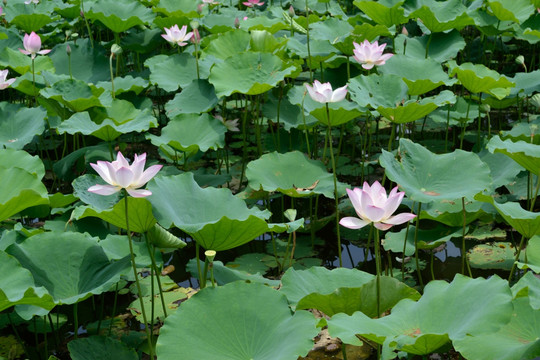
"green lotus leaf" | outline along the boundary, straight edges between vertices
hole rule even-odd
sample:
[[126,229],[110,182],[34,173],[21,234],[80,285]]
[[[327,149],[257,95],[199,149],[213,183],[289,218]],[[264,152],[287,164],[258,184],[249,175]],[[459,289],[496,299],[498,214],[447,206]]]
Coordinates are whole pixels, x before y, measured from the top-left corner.
[[95,88],[91,88],[85,81],[72,79],[64,79],[66,80],[61,80],[55,83],[50,87],[41,90],[40,93],[43,97],[56,100],[74,112],[78,112],[83,111],[95,106],[102,106],[99,96],[103,93],[103,90]]
[[0,265],[3,275],[0,280],[0,312],[16,305],[24,304],[37,306],[50,311],[55,305],[52,298],[46,290],[42,287],[36,287],[34,280],[30,272],[22,266],[15,258],[0,250]]
[[[120,280],[120,274],[129,264],[129,258],[127,257],[117,262],[111,263],[103,250],[98,244],[95,238],[91,238],[88,234],[65,232],[61,233],[49,232],[35,235],[27,239],[22,244],[14,244],[7,248],[6,252],[18,259],[22,266],[31,272],[37,285],[45,287],[54,299],[55,304],[73,304],[94,295],[100,294],[107,291]],[[51,261],[51,259],[69,259],[69,261]]]
[[457,100],[453,92],[445,90],[435,96],[427,97],[423,98],[419,101],[411,100],[406,101],[402,104],[396,104],[397,106],[388,108],[380,106],[377,109],[378,112],[394,123],[400,124],[414,121],[422,118],[443,105],[452,104]]
[[0,149],[0,168],[10,169],[14,168],[18,168],[24,170],[29,173],[35,175],[39,180],[45,176],[45,167],[43,163],[39,157],[31,155],[25,151],[16,150],[12,149]]
[[492,188],[495,189],[501,186],[509,184],[516,180],[517,175],[524,169],[520,165],[511,158],[499,152],[492,153],[485,149],[478,154],[481,160],[488,164],[491,172],[492,182]]
[[90,20],[98,20],[114,33],[121,33],[135,26],[144,25],[149,25],[155,17],[151,9],[138,2],[134,2],[129,0],[100,0],[98,1],[87,1],[86,6],[85,17]]
[[[462,237],[463,228],[451,228],[438,226],[430,230],[419,229],[417,235],[417,243],[418,249],[433,249],[438,247],[453,238]],[[404,255],[407,256],[412,256],[415,252],[415,237],[416,227],[412,225],[407,228],[403,229],[398,232],[387,232],[382,243],[385,250],[394,252],[395,253],[403,253],[403,248],[405,237],[407,242]]]
[[[455,125],[463,126],[464,123],[470,123],[479,117],[479,107],[477,103],[474,103],[461,97],[457,97],[456,103],[443,106],[429,114],[429,118],[438,123],[446,125],[447,121],[450,126],[457,126]],[[482,116],[486,116],[483,113]]]
[[[302,153],[296,151],[283,154],[275,152],[263,155],[258,159],[248,163],[246,171],[246,177],[248,178],[250,187],[256,190],[263,190],[269,192],[277,191],[292,197],[307,197],[316,194],[322,194],[328,198],[334,198],[334,186],[332,174],[327,172],[326,167],[319,161],[309,159]],[[338,193],[343,195],[345,191],[345,184],[338,182]]]
[[235,258],[234,261],[227,262],[226,266],[233,269],[245,272],[249,274],[259,274],[264,275],[271,267],[271,265],[263,260],[268,259],[268,255],[263,253],[248,253]]
[[133,348],[129,348],[126,344],[119,340],[110,337],[100,336],[93,336],[86,338],[74,339],[68,343],[68,347],[72,360],[89,360],[98,358],[104,360],[136,360],[139,358],[136,352]]
[[13,149],[21,149],[26,145],[30,143],[36,135],[41,135],[45,129],[45,119],[47,115],[43,108],[39,107],[35,108],[30,108],[17,104],[13,104],[6,102],[0,102],[0,146]]
[[[123,77],[114,77],[114,84],[115,96],[123,93],[132,91],[137,95],[139,94],[148,87],[148,81],[142,78],[138,77],[134,78],[130,75]],[[101,81],[96,84],[97,88],[103,89],[107,91],[112,92],[112,83],[110,82]]]
[[351,99],[361,106],[370,106],[374,108],[383,107],[392,108],[408,99],[408,87],[400,76],[389,74],[380,75],[374,74],[367,76],[361,75],[350,79],[348,89],[351,95]]
[[251,30],[250,50],[256,52],[263,52],[274,53],[284,46],[287,41],[288,40],[281,38],[279,42],[271,33],[265,30]]
[[[540,273],[540,236],[533,236],[529,241],[525,251],[527,263],[519,263],[518,261],[518,266],[522,269],[531,269],[536,273]],[[537,307],[540,302],[540,299],[536,298],[535,301]],[[533,300],[530,301],[533,302]]]
[[[338,50],[333,46],[326,40],[310,40],[310,45],[311,65],[313,67],[317,66],[318,64],[327,60],[333,56]],[[304,38],[294,37],[289,39],[287,43],[287,47],[290,51],[301,59],[306,59],[308,62],[307,40]]]
[[[124,50],[128,50],[133,51],[137,53],[144,53],[144,54],[152,52],[160,46],[161,48],[163,39],[161,36],[164,32],[163,28],[154,28],[152,29],[141,29],[142,31],[133,32],[129,32],[126,36],[122,38],[121,45]],[[158,16],[154,21],[155,25],[159,18]]]
[[[515,298],[519,298],[523,297],[528,298],[531,307],[536,310],[540,310],[540,283],[537,278],[533,273],[529,271],[522,276],[517,283],[512,286],[512,292]],[[534,240],[534,244],[538,249],[539,240],[537,236],[532,239],[530,239],[529,244]]]
[[[257,283],[267,285],[276,288],[280,285],[280,280],[274,280],[266,278],[259,274],[252,274],[245,271],[226,266],[220,261],[214,261],[213,266],[214,278],[216,283],[221,286],[232,282],[241,281],[251,283]],[[196,259],[191,259],[186,266],[186,270],[190,272],[192,276],[198,279],[198,273]],[[207,284],[210,284],[210,274],[208,274]]]
[[434,33],[429,35],[425,35],[421,37],[408,37],[400,33],[395,39],[395,50],[396,54],[402,54],[419,59],[425,57],[426,47],[428,51],[428,57],[440,63],[442,63],[457,57],[458,53],[464,49],[466,45],[465,41],[458,30],[453,30],[447,33]]
[[247,51],[250,45],[251,36],[247,31],[237,29],[239,30],[228,31],[211,41],[209,45],[203,50],[201,58],[203,58],[210,55],[218,59],[222,59],[223,60],[229,57],[234,56],[240,53]]
[[[99,81],[110,81],[110,75],[109,62],[105,48],[96,43],[92,48],[89,39],[85,38],[77,39],[77,43],[72,42],[62,43],[55,46],[52,51],[47,57],[51,59],[57,74],[62,74],[69,75],[70,63],[71,61],[71,71],[73,78],[89,83],[96,83]],[[71,56],[67,57],[66,50],[68,44],[71,49]],[[84,64],[84,66],[77,66],[77,64]]]
[[[263,14],[262,16],[250,17],[240,22],[240,29],[252,31],[255,30],[265,30],[273,34],[277,33],[278,31],[290,28],[290,23],[286,22],[284,18],[280,17],[275,17],[271,15]],[[236,13],[237,17],[240,14]],[[282,11],[284,10],[278,9]]]
[[168,248],[179,249],[185,247],[187,244],[176,236],[171,233],[156,223],[147,233],[148,240],[155,246],[161,248]]
[[88,188],[97,184],[103,185],[107,184],[100,176],[89,174],[85,174],[75,179],[72,184],[74,190],[73,194],[79,198],[84,203],[89,205],[97,211],[107,210],[112,208],[117,203],[121,200],[121,194],[120,192],[107,196],[97,194],[88,192]]
[[518,298],[513,301],[514,310],[510,321],[498,331],[494,333],[463,337],[465,338],[453,341],[454,348],[461,353],[464,357],[469,359],[488,360],[494,359],[507,360],[533,359],[540,356],[540,340],[538,336],[540,332],[540,311],[532,308],[526,298]]
[[[156,323],[165,319],[166,317],[161,304],[161,298],[159,294],[143,297],[143,304],[147,317],[147,324]],[[177,288],[169,291],[163,291],[163,298],[167,311],[167,316],[169,316],[175,312],[183,301],[187,300],[189,291],[193,292],[193,290],[189,288]],[[139,322],[144,323],[144,318],[142,314],[140,300],[136,299],[128,307],[132,315],[136,317]],[[149,315],[153,313],[153,318]],[[154,307],[152,310],[152,303]]]
[[439,62],[431,59],[418,58],[397,54],[387,61],[385,65],[379,68],[379,74],[393,74],[401,77],[408,86],[408,93],[411,95],[421,95],[443,85],[451,86],[457,81],[454,79],[450,79],[447,73],[443,71],[442,67]]
[[168,16],[183,16],[196,17],[198,16],[197,9],[197,3],[190,0],[161,0],[153,7],[153,11],[162,13]]
[[341,19],[335,18],[330,18],[325,21],[317,22],[310,24],[310,39],[317,40],[324,40],[329,42],[332,44],[339,43],[343,42],[346,38],[348,38],[353,30],[353,26],[346,21]]
[[493,153],[501,153],[507,155],[520,165],[535,175],[540,175],[540,145],[532,144],[521,140],[514,142],[509,139],[502,141],[499,136],[495,136],[490,139],[487,145],[488,150]]
[[530,238],[535,235],[540,234],[540,213],[531,212],[523,209],[518,202],[497,203],[492,196],[481,194],[476,194],[475,199],[479,201],[487,202],[493,205],[506,222],[521,234],[527,238]]
[[[160,331],[156,349],[158,359],[169,360],[181,358],[186,360],[207,358],[272,360],[276,359],[295,360],[300,356],[305,356],[313,345],[312,338],[317,335],[316,320],[309,312],[297,312],[291,315],[285,296],[266,286],[241,282],[237,282],[214,288],[206,288],[187,301],[172,315],[168,317]],[[184,340],[193,345],[189,347],[184,346]],[[211,338],[211,343],[205,340]],[[232,303],[229,299],[236,299]]]
[[438,155],[431,152],[422,146],[404,138],[399,141],[399,152],[402,161],[397,161],[392,153],[383,150],[380,159],[380,163],[385,169],[388,178],[399,184],[411,200],[426,203],[434,201],[453,200],[464,197],[472,199],[477,194],[491,185],[491,178],[489,168],[476,154],[459,150],[450,153]]
[[489,6],[492,12],[499,20],[504,21],[512,21],[520,24],[526,20],[532,15],[536,8],[529,2],[522,1],[502,0],[488,0]]
[[10,3],[4,8],[4,12],[6,15],[6,20],[11,24],[29,34],[33,31],[37,32],[42,28],[56,19],[52,15],[52,9],[48,8],[47,4],[38,4],[38,6],[29,6],[21,2],[22,3]]
[[225,146],[225,139],[226,127],[218,120],[206,113],[201,115],[197,114],[181,114],[170,120],[168,124],[163,128],[159,137],[148,133],[147,137],[156,146],[168,145],[178,150],[188,152],[195,152],[200,151],[205,152],[209,149],[216,150]]
[[[479,244],[468,250],[467,257],[471,267],[482,269],[494,269],[511,270],[514,263],[514,259],[516,254],[515,248],[511,243],[505,242],[499,242],[491,244]],[[523,258],[523,252],[520,257]]]
[[224,34],[230,31],[234,31],[235,27],[234,22],[235,16],[239,16],[239,20],[242,13],[235,13],[238,15],[232,15],[225,13],[221,12],[219,13],[213,13],[205,15],[202,23],[207,30],[212,34]]
[[329,335],[338,337],[346,344],[360,344],[356,335],[361,335],[367,339],[383,345],[383,353],[388,353],[394,350],[404,351],[411,354],[426,355],[446,344],[449,340],[454,341],[470,336],[493,333],[508,323],[512,314],[511,292],[506,282],[495,275],[487,280],[482,278],[471,279],[458,274],[450,284],[444,281],[432,281],[425,287],[423,296],[417,302],[407,299],[401,301],[392,310],[391,314],[379,319],[371,319],[359,311],[352,315],[338,314],[328,321]]
[[[205,249],[219,251],[230,249],[248,242],[268,231],[268,225],[265,220],[269,218],[270,213],[253,208],[249,209],[241,199],[234,197],[228,189],[207,188],[203,189],[196,183],[191,173],[186,173],[175,176],[159,176],[151,180],[148,184],[148,188],[153,194],[149,199],[153,206],[154,213],[159,222],[167,229],[174,225],[187,233]],[[181,204],[191,204],[188,208],[179,206]]]
[[[127,235],[114,235],[110,234],[104,239],[99,241],[99,245],[102,247],[109,259],[114,260],[120,260],[130,255],[129,242]],[[141,268],[150,267],[152,263],[151,257],[146,242],[142,241],[133,241],[133,249],[135,256],[136,265]],[[154,255],[155,259],[158,264],[162,263],[162,258],[160,250],[156,250]]]
[[[142,233],[150,230],[155,225],[156,220],[152,214],[152,207],[149,201],[145,198],[138,198],[128,197],[128,216],[130,231]],[[89,206],[80,206],[74,209],[71,215],[71,218],[77,220],[87,217],[97,217],[118,227],[126,229],[125,200],[123,200],[116,203],[112,209],[104,210],[97,210]]]
[[500,132],[500,136],[502,140],[510,139],[514,142],[521,141],[532,144],[540,145],[540,134],[539,130],[540,122],[540,117],[529,122],[520,122],[513,124],[513,127],[509,130]]
[[165,106],[168,118],[172,118],[180,114],[187,114],[207,112],[213,109],[218,102],[218,98],[216,96],[214,88],[207,80],[194,80],[191,84],[184,88],[181,92],[176,94],[174,98],[166,103]]
[[515,27],[516,31],[514,36],[518,39],[525,40],[531,44],[536,44],[540,39],[540,17],[536,16],[531,16],[528,20],[524,21],[519,27]]
[[421,6],[409,15],[410,18],[418,18],[425,27],[433,33],[443,32],[454,29],[460,30],[466,26],[474,24],[473,20],[467,13],[467,8],[462,4],[460,0],[450,0],[442,2],[439,2],[435,0],[420,0],[416,6]]
[[[445,225],[455,227],[462,226],[464,221],[463,207],[461,199],[452,200],[435,201],[424,205],[421,209],[420,219],[427,219],[436,221]],[[472,200],[465,200],[465,223],[469,224],[479,219],[489,222],[494,220],[494,215],[496,215],[496,211],[488,204]]]
[[251,52],[245,52],[229,58],[226,62],[218,63],[212,68],[209,78],[209,82],[215,86],[217,97],[228,96],[234,93],[240,93],[250,95],[255,95],[263,93],[269,90],[275,86],[287,76],[291,74],[297,69],[293,66],[286,67],[286,64],[277,56],[269,53]]
[[[466,63],[456,66],[455,62],[451,61],[449,66],[452,70],[450,76],[457,75],[458,79],[467,90],[473,93],[487,93],[499,99],[503,99],[504,97],[508,96],[510,92],[510,88],[515,86],[515,84],[497,72],[488,68],[483,65],[479,64]],[[502,92],[498,91],[503,88]]]
[[408,21],[408,17],[404,15],[404,10],[403,6],[404,0],[388,0],[376,2],[365,0],[356,0],[352,3],[356,6],[370,18],[378,24],[380,24],[389,27],[406,23]]
[[[23,54],[19,51],[6,47],[0,53],[0,65],[3,67],[9,67],[21,75],[28,72],[31,72],[32,66],[32,62],[31,57]],[[34,70],[36,74],[41,72],[45,70],[50,71],[54,71],[54,66],[52,60],[47,56],[37,56],[34,61]]]
[[[187,53],[168,55],[159,55],[151,57],[145,61],[145,66],[150,69],[150,82],[156,84],[161,88],[167,91],[175,91],[180,87],[184,88],[190,85],[197,77],[196,61],[195,57]],[[209,73],[207,66],[201,66],[199,70],[199,74],[201,78],[207,78]],[[203,64],[200,61],[199,65]]]
[[276,123],[278,122],[282,124],[285,130],[290,132],[292,128],[296,128],[302,130],[306,128],[310,128],[318,122],[312,115],[304,114],[301,107],[293,104],[286,98],[282,98],[280,101],[269,94],[269,99],[263,104],[262,111],[265,117]]

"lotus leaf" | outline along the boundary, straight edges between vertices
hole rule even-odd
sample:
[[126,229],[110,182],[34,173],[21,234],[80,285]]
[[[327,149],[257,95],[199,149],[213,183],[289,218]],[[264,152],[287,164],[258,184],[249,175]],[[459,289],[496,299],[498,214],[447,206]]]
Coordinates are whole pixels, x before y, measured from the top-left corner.
[[[434,249],[445,243],[453,238],[462,237],[463,229],[457,228],[448,228],[440,226],[427,230],[419,229],[417,235],[417,245],[418,249]],[[382,243],[385,250],[389,250],[395,253],[402,253],[405,239],[407,242],[404,255],[407,256],[412,256],[415,252],[415,237],[416,227],[412,225],[407,229],[403,229],[397,233],[391,232],[386,233],[385,237]]]
[[85,174],[74,180],[72,184],[74,191],[74,195],[78,197],[83,202],[91,206],[94,210],[99,211],[108,210],[121,200],[121,193],[119,192],[108,196],[104,196],[86,191],[90,187],[97,184],[105,185],[106,183],[100,176],[89,174]]
[[[128,239],[127,235],[113,235],[109,234],[105,239],[99,241],[99,244],[104,250],[109,259],[114,260],[119,260],[130,255]],[[146,242],[137,241],[133,241],[133,248],[137,266],[141,268],[148,267],[152,264],[150,254]],[[161,252],[156,251],[154,255],[157,263],[160,264],[162,261]]]
[[42,6],[28,6],[22,3],[11,3],[3,10],[6,15],[6,20],[12,25],[13,25],[27,33],[34,31],[36,32],[56,19],[52,15],[52,8],[47,8],[46,4],[38,4]]
[[47,115],[43,108],[39,107],[35,108],[28,108],[18,104],[13,104],[6,102],[0,102],[0,146],[12,149],[21,149],[33,140],[34,136],[42,134],[45,129],[45,119]]
[[197,17],[197,3],[190,0],[160,0],[154,7],[154,11],[163,13],[168,16],[184,16]]
[[401,34],[396,37],[395,42],[395,51],[397,54],[401,54],[420,59],[424,57],[427,49],[429,58],[441,63],[456,58],[458,53],[464,49],[466,44],[464,39],[457,30],[453,30],[446,33],[436,33],[412,38]]
[[520,24],[526,20],[532,15],[536,8],[529,2],[520,1],[504,0],[488,0],[489,7],[493,13],[499,20],[504,21],[512,21]]
[[[74,42],[62,43],[55,46],[50,54],[46,57],[51,59],[57,74],[62,74],[69,75],[69,61],[72,64],[84,64],[84,66],[72,66],[71,69],[73,78],[91,83],[96,83],[99,81],[110,81],[110,76],[109,63],[106,54],[106,50],[102,47],[95,43],[93,48],[90,43],[89,39],[83,38],[77,40],[76,45]],[[70,57],[66,56],[66,46],[70,45],[71,53]]]
[[86,338],[74,339],[68,343],[68,347],[72,360],[92,360],[98,358],[104,360],[136,360],[139,358],[134,349],[130,348],[121,341],[110,337],[98,336],[93,336]]
[[[480,244],[475,246],[468,251],[467,256],[471,267],[482,269],[496,269],[511,270],[514,263],[515,253],[515,248],[511,243],[505,242],[499,242],[491,244]],[[523,252],[520,257],[523,258]]]
[[[160,332],[157,345],[157,357],[163,360],[171,360],[181,357],[185,360],[207,358],[247,359],[268,360],[272,359],[295,360],[300,356],[305,356],[313,345],[312,339],[318,332],[315,326],[315,318],[308,312],[297,312],[292,316],[285,297],[275,290],[262,285],[236,282],[221,287],[204,289],[185,303],[172,315],[167,318]],[[188,341],[192,346],[188,347],[184,346],[183,341]],[[204,340],[212,337],[211,343]],[[237,300],[230,303],[231,297]]]
[[408,16],[405,16],[403,6],[404,0],[388,0],[377,2],[365,0],[355,0],[353,3],[369,17],[378,24],[380,24],[389,27],[406,23],[408,20]]
[[495,136],[490,139],[487,145],[488,150],[493,153],[502,153],[508,156],[533,174],[540,175],[540,145],[532,144],[521,140],[514,142],[510,139],[502,141],[499,136]]
[[[511,287],[514,298],[519,298],[524,297],[529,299],[530,305],[533,309],[538,310],[540,309],[540,283],[537,278],[533,273],[529,271],[524,274],[515,285]],[[537,237],[533,240],[538,243]]]
[[[28,72],[31,72],[32,66],[32,61],[29,56],[24,55],[20,51],[16,50],[6,47],[0,53],[0,64],[4,67],[11,67],[15,71],[21,75]],[[45,70],[50,71],[54,71],[54,66],[52,60],[47,56],[37,56],[34,61],[34,69],[35,73],[40,73]]]
[[[150,82],[157,85],[161,88],[167,91],[175,91],[180,87],[184,88],[190,85],[193,81],[197,79],[196,62],[196,58],[186,53],[181,54],[167,55],[157,55],[150,58],[145,61],[145,66],[150,69]],[[207,78],[209,73],[209,67],[205,66],[200,66],[199,73],[201,78]],[[205,65],[201,61],[198,65]]]
[[465,63],[457,66],[454,61],[451,61],[449,67],[450,67],[452,76],[457,74],[458,79],[466,89],[473,93],[487,93],[495,97],[500,100],[509,95],[510,91],[510,88],[515,86],[515,84],[497,72],[486,67],[486,66],[479,64]]
[[[226,266],[220,261],[213,261],[213,267],[214,277],[217,284],[222,285],[238,281],[250,283],[258,283],[267,285],[273,287],[278,287],[280,283],[279,280],[273,280],[266,278],[259,274],[252,274],[245,271]],[[187,264],[186,268],[194,277],[198,278],[198,273],[196,261],[195,259],[191,259]],[[207,283],[210,283],[210,277],[208,273]]]
[[[138,95],[146,88],[148,87],[148,81],[139,77],[134,78],[130,75],[123,77],[118,77],[114,78],[114,85],[115,95],[119,95],[123,93],[131,91]],[[110,92],[112,92],[112,82],[101,81],[96,84],[96,88],[100,88]]]
[[151,23],[155,16],[150,9],[140,3],[127,0],[100,0],[98,1],[89,1],[84,15],[90,20],[98,20],[115,33],[121,33],[135,26],[142,25],[147,25]]
[[[309,128],[316,124],[317,120],[311,115],[303,113],[302,109],[298,106],[294,105],[286,98],[281,99],[281,103],[273,97],[269,96],[269,101],[265,102],[262,109],[263,113],[266,117],[274,122],[282,123],[285,130],[290,132],[292,128],[302,129]],[[278,112],[278,103],[279,105],[279,115]]]
[[431,33],[443,32],[454,29],[461,29],[468,25],[472,25],[474,22],[472,18],[467,14],[467,8],[462,4],[460,0],[452,0],[441,2],[434,0],[422,0],[415,4],[415,5],[420,7],[409,15],[410,18],[417,18],[421,20],[421,24],[427,28]]
[[207,112],[213,109],[219,100],[216,96],[214,88],[207,80],[194,80],[191,84],[186,87],[165,105],[168,117],[172,118],[180,114],[186,114]]
[[99,97],[103,92],[103,90],[95,88],[91,88],[85,81],[72,79],[65,79],[54,83],[51,87],[48,87],[40,91],[41,95],[49,99],[53,99],[59,102],[74,112],[78,112],[86,110],[94,106],[102,106]]
[[[518,263],[518,266],[523,269],[531,269],[536,273],[540,273],[540,236],[533,236],[529,241],[525,251],[527,263]],[[539,302],[537,298],[536,300],[537,304]]]
[[212,56],[218,59],[225,60],[225,59],[243,52],[247,51],[250,45],[251,37],[249,33],[243,30],[235,30],[226,32],[215,39],[205,48],[202,54],[202,59],[206,56]]

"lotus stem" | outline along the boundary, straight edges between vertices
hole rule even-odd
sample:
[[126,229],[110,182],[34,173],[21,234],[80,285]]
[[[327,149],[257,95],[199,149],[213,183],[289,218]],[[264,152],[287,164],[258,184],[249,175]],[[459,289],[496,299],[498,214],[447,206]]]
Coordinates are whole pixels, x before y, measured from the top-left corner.
[[110,320],[108,332],[108,336],[111,336],[114,319],[116,313],[118,294],[118,284],[117,282],[115,289],[114,299],[113,304],[112,315]]
[[376,272],[376,298],[377,296],[376,308],[377,318],[381,315],[380,308],[380,288],[381,266],[380,243],[380,242],[378,229],[374,227],[373,222],[372,225],[374,228],[374,244],[375,250]]
[[419,202],[418,207],[418,211],[416,219],[416,225],[414,237],[415,251],[415,258],[417,274],[420,286],[423,287],[423,282],[422,275],[420,269],[419,263],[418,244],[418,237],[419,225],[421,210],[422,204],[423,203]]
[[327,127],[327,137],[330,143],[330,153],[332,168],[334,188],[335,205],[336,227],[336,232],[338,245],[338,249],[339,267],[342,267],[342,254],[340,233],[339,216],[339,200],[337,184],[337,178],[336,167],[333,150],[331,134],[331,129],[330,114],[329,110],[328,103],[326,103]]
[[515,269],[517,265],[516,264],[519,259],[523,246],[525,242],[525,237],[526,236],[522,235],[519,245],[517,248],[516,257],[515,255],[513,266],[512,266],[508,280],[510,283],[512,280]]
[[306,30],[307,42],[308,62],[308,67],[310,75],[310,83],[313,83],[313,79],[312,64],[311,59],[310,44],[309,23],[309,15],[308,0],[305,1],[306,7]]
[[74,324],[74,338],[77,339],[78,337],[78,303],[75,303],[73,308]]
[[[406,229],[404,242],[403,247],[402,256],[403,256],[401,264],[402,280],[403,283],[405,280],[405,274],[404,276],[405,270],[405,265],[406,251],[406,247],[408,236],[410,225],[410,220],[407,224]],[[413,210],[414,208],[414,203],[413,201],[412,208]]]
[[84,0],[81,0],[81,12],[87,28],[88,34],[88,35],[92,49],[94,48],[93,41],[92,32],[88,21],[85,15],[84,4]]
[[463,221],[462,242],[462,272],[464,276],[465,274],[465,264],[467,265],[469,276],[472,277],[472,273],[470,267],[466,258],[465,233],[466,235],[466,214],[465,203],[465,199],[466,198],[462,197],[462,203]]
[[[152,268],[151,276],[155,273],[156,278],[159,290],[160,297],[163,311],[164,312],[164,316],[166,317],[168,316],[164,299],[162,285],[161,287],[160,273],[155,260],[155,253],[154,255],[155,247],[152,245],[150,245],[146,232],[145,234],[145,238],[148,250],[151,258]],[[154,300],[152,296],[152,304]],[[152,305],[152,310],[153,308],[153,303]],[[152,289],[152,293],[153,295],[153,291]]]

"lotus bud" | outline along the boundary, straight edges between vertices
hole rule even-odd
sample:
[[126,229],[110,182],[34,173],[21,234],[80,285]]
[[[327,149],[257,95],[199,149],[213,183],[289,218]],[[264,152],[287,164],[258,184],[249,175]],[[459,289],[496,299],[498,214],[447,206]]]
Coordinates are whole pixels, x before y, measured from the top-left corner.
[[204,6],[204,4],[198,4],[197,6],[197,10],[198,14],[202,14]]
[[490,112],[491,108],[489,104],[485,103],[482,103],[479,108],[481,112],[486,113]]
[[540,93],[536,93],[538,94],[533,95],[529,100],[530,103],[537,108],[540,108]]
[[236,16],[234,23],[235,28],[237,28],[237,30],[240,26],[239,18],[237,17]]
[[516,57],[515,62],[520,65],[524,65],[525,61],[524,56],[520,55]]
[[200,34],[197,28],[194,28],[193,31],[193,35],[191,41],[195,44],[199,44],[201,39]]
[[113,44],[111,48],[111,53],[114,55],[120,55],[123,51],[123,49],[117,44]]
[[0,15],[1,17],[3,13],[3,9],[1,6],[0,8]]
[[409,34],[409,33],[406,27],[404,25],[401,32],[401,33],[406,36],[410,35]]
[[295,12],[294,7],[291,5],[288,10],[289,14],[289,15],[291,18],[295,16],[296,15]]
[[69,43],[66,47],[66,52],[68,56],[70,56],[72,51],[70,46]]
[[208,250],[206,251],[205,252],[205,256],[208,260],[211,264],[212,263],[216,255],[216,251],[212,250]]

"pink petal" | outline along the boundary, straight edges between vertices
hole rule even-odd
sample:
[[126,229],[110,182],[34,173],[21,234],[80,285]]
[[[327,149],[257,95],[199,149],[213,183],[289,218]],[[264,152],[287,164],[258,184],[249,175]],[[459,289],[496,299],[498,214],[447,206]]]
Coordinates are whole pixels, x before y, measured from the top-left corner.
[[19,48],[19,51],[24,54],[27,55],[31,55],[31,53],[29,51],[25,50]]
[[393,225],[397,225],[405,223],[415,218],[416,216],[415,214],[409,213],[402,213],[384,220],[384,224],[385,223]]
[[136,180],[140,178],[141,177],[143,173],[146,160],[146,154],[143,154],[140,156],[135,155],[135,158],[130,168],[131,168],[132,171],[134,175],[134,179]]
[[153,165],[144,171],[140,178],[136,179],[136,186],[134,187],[138,187],[142,186],[152,179],[161,169],[163,165]]
[[359,229],[365,226],[370,224],[370,222],[358,218],[352,217],[345,217],[340,220],[339,224],[345,227],[352,229]]
[[388,200],[385,205],[385,217],[388,218],[395,212],[401,203],[405,194],[404,192],[394,193],[390,198],[389,196]]
[[374,67],[374,63],[364,63],[366,64],[362,64],[362,67],[367,70],[369,70],[373,68]]
[[341,101],[346,97],[347,93],[347,85],[344,86],[339,88],[338,88],[333,92],[332,97],[332,102],[336,102]]
[[[348,194],[350,200],[355,210],[359,216],[363,216],[358,212],[361,208],[361,191],[359,192],[352,190],[351,190],[347,188],[346,190]],[[358,189],[357,187],[355,190]]]
[[97,164],[90,163],[91,166],[98,174],[104,181],[112,185],[114,184],[113,180],[110,175],[109,170],[107,166],[105,161],[98,161]]
[[116,184],[121,187],[123,188],[127,188],[131,185],[132,185],[134,175],[132,171],[129,167],[121,167],[121,168],[117,170],[115,175],[116,179]]
[[87,189],[89,190],[87,191],[101,195],[108,196],[106,195],[111,195],[121,190],[121,188],[119,187],[114,186],[110,185],[95,185]]
[[364,212],[366,217],[370,220],[374,222],[378,222],[382,219],[383,219],[385,214],[385,210],[386,209],[377,207],[377,206],[370,205],[364,207]]
[[390,229],[393,225],[381,223],[375,223],[374,226],[378,229],[384,231]]
[[118,168],[123,167],[129,167],[129,163],[128,162],[125,158],[120,151],[117,153],[117,157],[116,161],[118,164],[119,165]]
[[151,191],[142,189],[135,190],[133,189],[127,189],[128,194],[132,196],[137,198],[150,196],[152,193]]
[[50,51],[51,53],[51,49],[45,49],[40,51],[39,51],[36,53],[43,55],[45,55],[49,53]]

